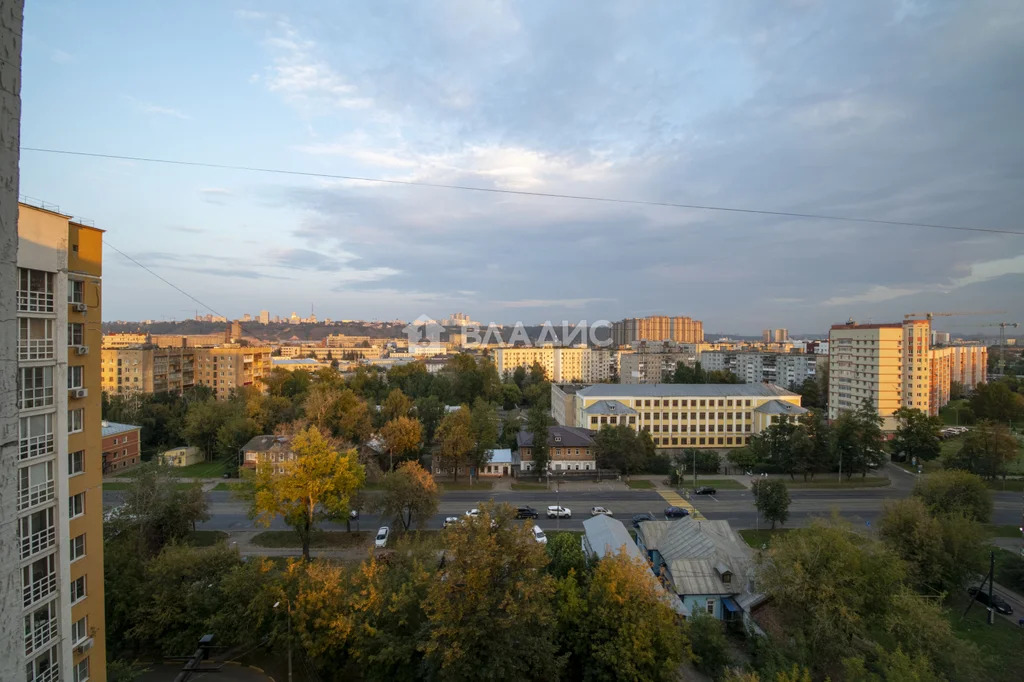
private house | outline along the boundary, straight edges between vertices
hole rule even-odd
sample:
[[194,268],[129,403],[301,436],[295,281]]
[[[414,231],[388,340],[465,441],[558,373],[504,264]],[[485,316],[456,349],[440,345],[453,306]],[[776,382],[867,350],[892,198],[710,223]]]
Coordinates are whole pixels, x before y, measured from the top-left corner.
[[749,622],[749,609],[760,603],[760,597],[750,590],[752,551],[732,529],[727,521],[696,520],[691,516],[682,519],[641,523],[637,535],[637,546],[650,562],[654,573],[673,593],[677,594],[691,613],[706,612],[725,622]]
[[[595,448],[594,432],[585,428],[561,426],[555,425],[548,428],[547,442],[549,462],[548,471],[597,471]],[[522,472],[533,471],[534,465],[532,453],[533,445],[533,433],[522,429],[517,435],[517,464]]]
[[489,451],[489,459],[487,464],[482,465],[476,473],[480,477],[501,477],[510,475],[512,467],[512,449],[493,449]]
[[287,436],[262,435],[254,437],[243,446],[240,451],[241,468],[255,469],[259,463],[269,462],[275,464],[276,473],[283,473],[281,463],[293,460],[295,456],[290,447],[291,438]]
[[159,455],[159,461],[164,465],[174,467],[185,467],[205,461],[202,454],[197,447],[179,447],[164,452]]

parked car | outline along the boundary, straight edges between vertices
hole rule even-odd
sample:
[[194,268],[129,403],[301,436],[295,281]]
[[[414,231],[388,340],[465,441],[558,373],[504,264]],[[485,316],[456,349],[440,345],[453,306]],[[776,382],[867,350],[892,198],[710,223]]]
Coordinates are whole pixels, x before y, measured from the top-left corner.
[[664,514],[665,518],[681,518],[689,516],[689,511],[684,508],[676,506],[670,506],[665,509]]
[[610,510],[605,507],[601,506],[594,506],[591,510],[591,516],[602,515],[613,516],[613,514]]
[[987,590],[980,590],[976,587],[972,587],[967,591],[976,601],[991,607],[998,612],[1005,615],[1011,615],[1013,611],[1010,605],[997,593],[993,593],[991,603],[989,600],[989,595]]
[[389,537],[390,531],[389,526],[382,526],[378,531],[375,540],[375,548],[385,548]]
[[717,491],[714,487],[710,486],[700,486],[694,490],[694,494],[699,495],[716,495]]
[[649,513],[641,513],[633,516],[632,519],[632,524],[634,528],[639,528],[640,523],[647,521],[654,521],[655,519],[653,515]]
[[547,518],[571,518],[571,510],[570,508],[555,505],[557,506],[547,506]]
[[443,526],[446,528],[459,522],[460,518],[453,516],[449,516],[445,518]]
[[534,525],[532,529],[533,534],[534,538],[538,543],[543,544],[547,544],[547,540],[546,536],[543,531],[538,525]]
[[478,517],[480,513],[479,509],[475,508],[474,508],[465,512],[465,516],[474,518]]
[[540,516],[537,510],[528,506],[521,506],[516,508],[515,517],[517,519],[536,519]]
[[351,509],[349,515],[350,520],[357,520],[360,518],[358,509]]

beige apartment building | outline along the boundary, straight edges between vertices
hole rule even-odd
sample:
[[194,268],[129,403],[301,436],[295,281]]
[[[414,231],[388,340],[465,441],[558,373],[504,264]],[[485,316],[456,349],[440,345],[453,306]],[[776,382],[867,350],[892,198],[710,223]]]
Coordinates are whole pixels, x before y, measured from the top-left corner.
[[547,345],[539,347],[499,347],[494,350],[492,357],[500,376],[513,371],[519,366],[529,370],[536,363],[542,367],[548,380],[558,382],[598,382],[612,380],[618,373],[618,352],[607,349],[592,349],[585,346],[563,347]]
[[216,399],[227,399],[232,390],[245,386],[252,386],[263,391],[262,378],[268,374],[271,368],[271,347],[240,346],[236,344],[226,344],[216,347],[195,349],[195,383],[213,388]]
[[552,383],[552,416],[560,425],[598,430],[606,425],[626,424],[638,431],[649,431],[657,448],[728,448],[746,446],[751,438],[772,423],[784,418],[796,418],[807,411],[800,404],[800,395],[777,386],[768,384],[595,384],[587,386]]
[[665,351],[649,351],[644,347],[640,347],[634,352],[630,353],[622,352],[620,359],[620,382],[624,384],[644,384],[663,383],[665,374],[674,372],[679,362],[692,367],[697,360],[697,354],[692,351],[675,350]]
[[140,333],[115,333],[113,334],[104,334],[102,337],[102,347],[106,349],[109,348],[124,348],[146,344],[150,342],[148,335]]
[[862,324],[851,323],[833,326],[830,331],[829,348],[829,419],[836,419],[841,412],[855,409],[867,398],[884,420],[883,430],[894,431],[898,426],[892,414],[902,406],[918,409],[934,417],[949,400],[951,381],[958,380],[970,389],[985,381],[987,368],[987,350],[982,346],[956,346],[932,347],[931,322],[926,320],[906,320],[902,323]]
[[151,346],[104,348],[101,353],[102,390],[112,395],[136,392],[147,393],[174,392],[179,393],[195,386],[195,348],[159,348]]
[[18,567],[5,574],[4,591],[17,592],[16,601],[5,598],[2,619],[15,618],[21,626],[6,655],[15,659],[19,679],[35,682],[106,679],[104,602],[101,401],[100,379],[102,231],[70,220],[69,216],[27,205],[19,205],[16,285],[3,293],[16,300],[17,346],[17,447],[4,456],[16,458],[16,494],[1,498],[2,544],[15,550]]
[[685,316],[651,316],[644,318],[627,318],[612,324],[612,336],[613,344],[617,346],[627,346],[636,341],[648,340],[653,341],[675,341],[679,343],[700,343],[704,341],[703,325],[701,321]]

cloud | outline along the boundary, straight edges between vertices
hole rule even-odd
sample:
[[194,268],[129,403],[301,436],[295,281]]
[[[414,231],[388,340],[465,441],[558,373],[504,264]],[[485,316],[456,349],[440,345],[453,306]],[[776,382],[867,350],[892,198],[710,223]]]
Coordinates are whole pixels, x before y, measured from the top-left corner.
[[324,271],[333,271],[337,269],[343,264],[356,257],[351,254],[337,251],[333,256],[322,252],[305,249],[283,249],[275,251],[270,254],[271,261],[280,266],[291,268]]
[[190,120],[191,117],[177,109],[160,105],[145,101],[129,95],[123,97],[132,104],[136,110],[144,113],[177,118],[183,120]]
[[178,225],[169,227],[171,230],[185,233],[200,234],[208,231],[202,228],[191,226]]
[[50,55],[51,61],[58,64],[67,64],[75,61],[74,55],[59,48],[54,48]]
[[226,188],[218,187],[208,187],[206,188],[200,188],[198,191],[204,202],[213,204],[222,205],[227,204],[227,199],[235,193]]
[[503,308],[540,308],[545,309],[580,308],[593,303],[601,303],[615,300],[610,298],[582,298],[578,299],[529,299],[493,302],[496,306]]
[[865,303],[877,303],[920,293],[927,290],[927,288],[897,288],[879,285],[875,285],[860,293],[846,296],[837,296],[831,297],[822,302],[822,305],[831,306],[847,305]]

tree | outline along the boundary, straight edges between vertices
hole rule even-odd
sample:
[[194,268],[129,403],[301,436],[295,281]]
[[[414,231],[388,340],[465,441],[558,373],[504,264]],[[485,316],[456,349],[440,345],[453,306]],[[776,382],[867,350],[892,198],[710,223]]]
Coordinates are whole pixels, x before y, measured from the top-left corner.
[[794,465],[791,446],[791,438],[797,429],[797,425],[787,417],[783,417],[778,421],[772,423],[760,433],[751,438],[748,446],[759,462],[769,465],[775,470],[784,473],[789,473],[792,479],[794,472]]
[[979,476],[960,470],[947,470],[933,473],[919,480],[913,491],[913,495],[920,498],[933,515],[962,514],[968,518],[981,523],[987,523],[991,517],[993,505],[991,493],[983,481]]
[[795,462],[796,469],[804,474],[804,479],[813,478],[815,473],[827,470],[832,460],[832,436],[830,426],[821,410],[809,410],[808,412],[800,416],[798,420],[800,426],[810,441],[810,449],[801,455],[802,459]]
[[694,663],[698,669],[713,678],[717,678],[731,661],[728,642],[725,635],[721,621],[709,614],[700,612],[689,620],[691,645]]
[[358,445],[366,441],[371,435],[373,428],[367,403],[363,400],[351,389],[344,389],[338,397],[337,408],[338,420],[335,435],[350,443]]
[[895,411],[894,416],[899,424],[891,445],[891,451],[902,461],[908,461],[912,458],[922,461],[930,461],[938,457],[941,451],[941,445],[939,435],[941,427],[941,421],[936,417],[930,417],[920,410],[907,407],[901,407]]
[[423,430],[424,442],[429,443],[433,442],[436,430],[445,413],[443,404],[436,396],[426,396],[417,399],[414,407],[416,416],[421,423]]
[[990,382],[977,385],[969,403],[972,410],[977,418],[1003,422],[1017,421],[1024,418],[1024,395],[1013,392],[1008,383],[1004,381]]
[[961,469],[981,476],[987,479],[993,479],[1000,475],[1005,476],[1008,464],[1015,460],[1019,455],[1020,447],[1016,439],[1006,426],[1000,423],[984,421],[978,424],[965,435],[962,446],[957,452],[949,454],[944,460],[945,467],[952,469]]
[[514,382],[502,383],[501,390],[501,399],[502,407],[506,410],[514,409],[522,399],[522,391]]
[[290,445],[295,459],[285,462],[260,462],[254,472],[247,472],[247,494],[250,498],[249,516],[267,527],[278,514],[297,532],[302,543],[302,558],[308,562],[311,534],[321,520],[347,517],[351,496],[361,488],[365,479],[363,467],[359,464],[356,449],[340,454],[315,426],[310,426],[293,437]]
[[656,580],[652,580],[647,562],[634,560],[623,552],[607,555],[598,562],[583,593],[585,598],[584,609],[574,609],[574,616],[559,624],[561,630],[570,629],[577,633],[575,649],[570,656],[582,670],[583,678],[589,680],[676,680],[680,664],[689,657],[690,651],[684,623],[665,598],[666,594]]
[[218,433],[221,427],[238,413],[233,403],[211,400],[193,402],[188,408],[184,423],[183,434],[188,444],[199,448],[207,459],[211,459],[215,455]]
[[387,422],[381,429],[380,435],[389,456],[388,470],[394,470],[393,456],[403,457],[415,452],[419,449],[421,441],[421,433],[420,422],[416,419],[405,416],[401,416]]
[[642,468],[646,456],[644,443],[634,429],[624,424],[603,426],[594,438],[595,442],[595,456],[598,468],[608,468],[616,470],[627,476],[638,471]]
[[497,445],[499,430],[498,418],[495,406],[479,396],[473,403],[470,416],[470,423],[474,441],[474,445],[469,455],[469,465],[471,469],[479,472],[480,468],[486,465],[490,458],[489,452]]
[[554,580],[544,571],[547,560],[544,550],[533,538],[529,526],[512,522],[510,508],[483,503],[480,515],[444,530],[445,563],[440,576],[432,581],[423,605],[429,623],[423,643],[426,663],[438,680],[538,680],[557,679],[560,665],[551,631],[554,623],[552,600],[555,590]]
[[408,531],[413,524],[421,528],[437,511],[440,499],[440,493],[434,478],[418,462],[406,461],[399,465],[397,469],[385,475],[382,481],[383,493],[379,500],[379,508],[383,517],[400,521],[404,530]]
[[398,388],[394,388],[388,394],[380,410],[380,415],[383,422],[391,421],[400,417],[408,417],[413,408],[412,401]]
[[730,464],[743,472],[753,471],[754,467],[758,462],[758,456],[748,447],[731,449],[727,455]]
[[[692,475],[695,470],[699,473],[706,474],[714,474],[718,473],[720,465],[720,458],[717,452],[711,450],[688,448],[683,451],[681,456],[677,461],[678,469],[673,473],[678,473],[682,482],[688,474]],[[693,467],[696,463],[696,469]]]
[[907,580],[918,590],[932,589],[942,584],[943,565],[946,559],[942,539],[942,529],[939,520],[930,515],[927,508],[920,498],[910,498],[887,503],[878,524],[879,537],[894,553],[907,563]]
[[473,438],[470,409],[463,404],[458,410],[445,415],[437,429],[438,448],[435,457],[438,461],[438,468],[445,470],[451,470],[453,474],[453,480],[457,480],[458,471],[472,450],[475,442]]
[[184,539],[195,526],[196,522],[210,519],[206,499],[198,482],[185,489],[178,488],[176,477],[171,469],[153,463],[147,463],[136,468],[133,473],[133,479],[125,494],[123,504],[116,509],[107,525],[106,536],[111,537],[130,532],[138,541],[137,553],[146,556],[156,555],[167,544]]
[[788,489],[783,481],[775,479],[765,479],[756,480],[752,487],[755,506],[760,514],[767,520],[771,522],[771,527],[774,531],[776,522],[784,524],[788,518],[788,511],[791,500]]
[[550,561],[547,568],[550,574],[559,579],[564,578],[572,572],[578,577],[582,577],[587,573],[588,565],[587,557],[584,553],[579,538],[573,533],[556,533],[549,536],[545,549]]
[[553,421],[546,408],[539,404],[534,404],[528,412],[526,428],[532,439],[531,444],[531,454],[533,465],[539,476],[546,476],[549,468],[549,448],[548,444],[549,428]]
[[801,384],[791,386],[791,390],[801,395],[801,406],[808,408],[822,408],[826,406],[827,396],[823,396],[821,392],[821,387],[815,377],[807,377]]
[[866,399],[856,410],[843,412],[833,423],[831,430],[833,438],[833,449],[837,457],[840,468],[850,478],[853,473],[861,473],[863,478],[871,465],[881,464],[884,458],[882,448],[884,441],[881,429],[884,420],[878,414],[871,401]]

